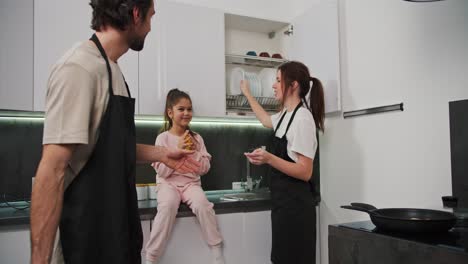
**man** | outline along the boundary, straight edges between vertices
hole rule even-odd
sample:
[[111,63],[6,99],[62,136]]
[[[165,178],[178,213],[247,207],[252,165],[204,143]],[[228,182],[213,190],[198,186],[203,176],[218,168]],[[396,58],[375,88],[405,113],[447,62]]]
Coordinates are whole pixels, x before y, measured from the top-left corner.
[[91,0],[90,4],[93,9],[92,27],[96,32],[91,39],[70,50],[54,65],[48,82],[42,158],[38,167],[32,195],[31,222],[32,263],[141,263],[142,234],[138,211],[135,186],[135,162],[151,162],[160,161],[181,172],[192,172],[197,170],[199,164],[186,156],[190,151],[173,150],[135,143],[134,102],[116,61],[130,49],[137,51],[143,50],[145,37],[151,28],[150,20],[155,13],[153,0]]

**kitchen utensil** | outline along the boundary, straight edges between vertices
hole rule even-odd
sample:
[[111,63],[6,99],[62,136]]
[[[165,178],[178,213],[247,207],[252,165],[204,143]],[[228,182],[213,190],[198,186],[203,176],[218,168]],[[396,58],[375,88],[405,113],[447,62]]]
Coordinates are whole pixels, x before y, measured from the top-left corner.
[[458,198],[453,196],[442,196],[443,206],[449,208],[456,208],[458,203]]
[[276,53],[272,55],[272,58],[281,59],[283,59],[283,57],[278,53]]
[[276,77],[276,69],[268,68],[264,68],[259,72],[258,76],[261,82],[261,96],[264,97],[274,97],[274,92],[272,87],[275,81]]
[[461,227],[465,228],[468,227],[468,208],[462,208],[458,207],[458,197],[452,196],[442,196],[443,205],[444,209],[449,210],[453,213],[456,219],[456,222],[455,227]]
[[148,186],[145,184],[136,184],[137,199],[140,201],[143,200],[147,200],[148,198]]
[[148,198],[151,200],[156,200],[157,198],[157,184],[155,183],[152,183],[148,184]]
[[252,72],[245,72],[245,79],[249,81],[251,93],[254,97],[260,97],[261,95],[261,84],[259,79],[256,73]]
[[254,51],[249,51],[245,54],[247,55],[252,56],[257,56],[257,53]]
[[351,205],[341,206],[341,208],[360,211],[368,213],[374,225],[378,228],[384,230],[402,232],[420,233],[421,232],[445,232],[452,228],[455,224],[456,220],[455,216],[451,213],[442,211],[426,209],[398,208],[390,208],[378,209],[372,205],[361,203],[351,203]]
[[243,81],[245,77],[245,73],[243,69],[239,67],[233,67],[228,75],[229,77],[229,82],[228,80],[229,85],[226,87],[228,88],[227,93],[229,95],[239,95],[241,94],[240,85],[242,79]]

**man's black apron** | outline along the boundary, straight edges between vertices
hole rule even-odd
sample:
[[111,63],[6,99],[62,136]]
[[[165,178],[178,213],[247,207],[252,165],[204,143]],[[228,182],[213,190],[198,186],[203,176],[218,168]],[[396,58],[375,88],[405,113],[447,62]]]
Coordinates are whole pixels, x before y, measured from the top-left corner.
[[65,263],[69,264],[100,263],[119,263],[132,264],[141,263],[142,233],[138,210],[135,182],[136,152],[135,126],[134,119],[134,99],[130,97],[130,92],[127,86],[129,97],[114,95],[112,84],[112,73],[108,59],[97,37],[93,35],[91,39],[96,45],[106,62],[109,78],[109,98],[107,108],[100,123],[98,139],[92,154],[84,167],[68,187],[64,194],[63,208],[60,224],[60,232],[61,242]]
[[[272,211],[271,215],[272,227],[272,244],[271,261],[275,264],[311,264],[315,263],[316,232],[316,219],[315,202],[310,183],[299,180],[289,176],[271,167],[270,174],[270,185],[272,201]],[[289,162],[295,162],[287,155],[287,140],[286,135],[298,109],[302,106],[302,102],[295,109],[292,115],[282,138],[277,138],[275,135],[283,120],[286,112],[282,116],[272,136],[271,153]]]

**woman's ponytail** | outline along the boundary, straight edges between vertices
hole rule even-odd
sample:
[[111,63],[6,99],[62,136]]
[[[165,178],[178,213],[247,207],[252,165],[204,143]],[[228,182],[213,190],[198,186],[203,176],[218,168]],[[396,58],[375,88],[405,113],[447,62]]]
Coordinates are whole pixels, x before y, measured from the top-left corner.
[[310,91],[310,95],[309,99],[310,105],[315,122],[316,127],[323,132],[324,132],[324,120],[325,114],[324,93],[323,86],[320,80],[314,77],[310,77],[310,81],[312,81],[312,86]]

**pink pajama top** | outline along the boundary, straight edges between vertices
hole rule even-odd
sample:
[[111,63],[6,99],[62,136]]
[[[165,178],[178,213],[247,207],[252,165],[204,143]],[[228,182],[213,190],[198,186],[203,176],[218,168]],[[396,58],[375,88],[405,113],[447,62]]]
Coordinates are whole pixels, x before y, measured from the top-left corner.
[[[195,173],[180,173],[168,167],[164,164],[160,162],[156,162],[151,164],[155,169],[157,173],[156,180],[158,184],[163,183],[170,183],[180,187],[184,186],[188,184],[201,184],[200,176],[205,174],[210,170],[210,165],[211,155],[207,151],[203,139],[199,134],[195,134],[194,138],[194,142],[196,146],[195,153],[191,154],[189,157],[201,163],[199,170]],[[169,148],[177,148],[178,142],[180,137],[172,134],[168,131],[165,131],[157,136],[155,144],[157,146],[163,146]]]

